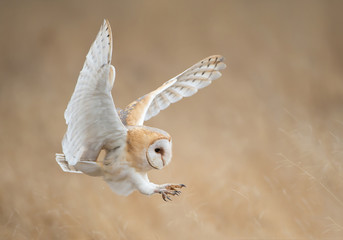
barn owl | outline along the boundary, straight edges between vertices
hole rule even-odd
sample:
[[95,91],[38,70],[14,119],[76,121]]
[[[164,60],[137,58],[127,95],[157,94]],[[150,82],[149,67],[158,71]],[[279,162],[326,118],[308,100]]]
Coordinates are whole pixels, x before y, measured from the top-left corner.
[[[62,169],[67,172],[83,173],[92,176],[98,176],[103,178],[114,192],[121,195],[128,195],[136,189],[142,194],[151,195],[155,193],[161,194],[164,201],[171,200],[171,196],[180,195],[180,190],[185,184],[155,184],[149,181],[147,172],[152,169],[162,169],[170,163],[172,156],[172,137],[166,132],[156,128],[145,126],[143,123],[156,115],[171,104],[194,94],[200,89],[206,87],[214,80],[221,76],[220,71],[227,66],[223,63],[224,58],[219,55],[211,56],[202,60],[180,74],[166,82],[162,86],[131,103],[123,109],[116,109],[111,93],[115,78],[115,68],[111,65],[112,49],[112,35],[109,22],[105,19],[88,53],[73,93],[64,114],[67,126],[67,130],[62,141],[63,154],[56,154],[56,160]],[[105,156],[103,160],[98,159],[101,150],[105,150]]]

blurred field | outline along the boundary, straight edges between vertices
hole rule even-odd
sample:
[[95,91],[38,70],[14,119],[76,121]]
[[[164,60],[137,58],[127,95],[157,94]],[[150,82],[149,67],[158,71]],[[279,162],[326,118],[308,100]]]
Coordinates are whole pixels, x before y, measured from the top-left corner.
[[[105,1],[17,1],[1,0],[0,5],[0,148],[1,155],[0,194],[0,239],[342,239],[343,235],[343,17],[341,13],[343,5],[340,1]],[[208,55],[221,54],[225,56],[228,67],[221,78],[195,96],[173,105],[146,124],[161,128],[173,135],[174,155],[172,163],[164,171],[151,171],[150,178],[157,183],[171,182],[184,183],[188,186],[179,197],[168,203],[163,202],[160,196],[145,196],[136,192],[127,197],[116,196],[101,179],[75,174],[64,174],[54,160],[54,152],[61,152],[61,140],[66,129],[63,113],[72,93],[87,52],[104,18],[108,18],[112,26],[114,41],[113,63],[116,67],[117,73],[113,94],[117,107],[123,107],[131,101],[153,89]]]

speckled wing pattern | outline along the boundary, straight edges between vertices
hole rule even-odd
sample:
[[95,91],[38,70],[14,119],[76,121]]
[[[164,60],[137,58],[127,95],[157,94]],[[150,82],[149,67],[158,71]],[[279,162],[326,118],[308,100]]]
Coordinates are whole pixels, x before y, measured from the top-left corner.
[[[87,55],[83,68],[80,73],[75,89],[64,115],[68,128],[62,143],[64,157],[68,164],[73,166],[80,161],[95,161],[99,153],[102,148],[114,148],[124,145],[125,143],[127,129],[122,123],[115,108],[111,93],[115,77],[115,68],[111,65],[112,45],[112,40],[111,29],[108,21],[105,19],[98,34]],[[62,159],[60,154],[57,158]]]
[[220,77],[222,75],[219,71],[225,68],[224,57],[219,55],[215,55],[206,58],[197,63],[177,76],[164,83],[161,87],[138,99],[130,104],[124,109],[119,111],[120,118],[125,125],[143,125],[144,122],[157,115],[160,111],[165,109],[172,103],[174,103],[180,100],[184,97],[188,97],[194,95],[198,90],[207,86],[214,80]]

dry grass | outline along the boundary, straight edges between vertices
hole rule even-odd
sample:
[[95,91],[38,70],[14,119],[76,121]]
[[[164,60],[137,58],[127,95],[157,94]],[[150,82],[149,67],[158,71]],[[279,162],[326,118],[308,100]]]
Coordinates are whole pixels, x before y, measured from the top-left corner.
[[[343,55],[342,4],[338,1],[148,1],[124,1],[120,4],[113,1],[82,2],[78,1],[5,1],[0,2],[0,149],[1,153],[0,200],[0,239],[341,239],[343,235],[343,76],[342,71]],[[151,172],[151,179],[156,182],[182,182],[188,186],[180,197],[169,203],[164,203],[159,196],[148,197],[135,193],[127,197],[116,196],[101,179],[75,174],[64,174],[54,160],[54,153],[61,151],[60,142],[65,130],[63,112],[70,97],[87,52],[104,17],[110,20],[114,34],[113,62],[117,69],[117,78],[113,92],[117,106],[121,107],[152,89],[200,59],[211,54],[222,54],[226,56],[228,67],[223,73],[223,77],[195,96],[172,106],[146,124],[164,129],[174,137],[174,158],[170,166],[162,171]]]

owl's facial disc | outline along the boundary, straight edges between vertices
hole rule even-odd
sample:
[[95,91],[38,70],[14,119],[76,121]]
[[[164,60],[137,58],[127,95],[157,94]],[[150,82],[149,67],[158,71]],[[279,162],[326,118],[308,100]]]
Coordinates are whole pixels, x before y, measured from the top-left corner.
[[171,161],[172,153],[172,142],[166,139],[159,139],[155,141],[149,146],[147,153],[147,160],[150,166],[156,169],[161,169],[165,166]]

